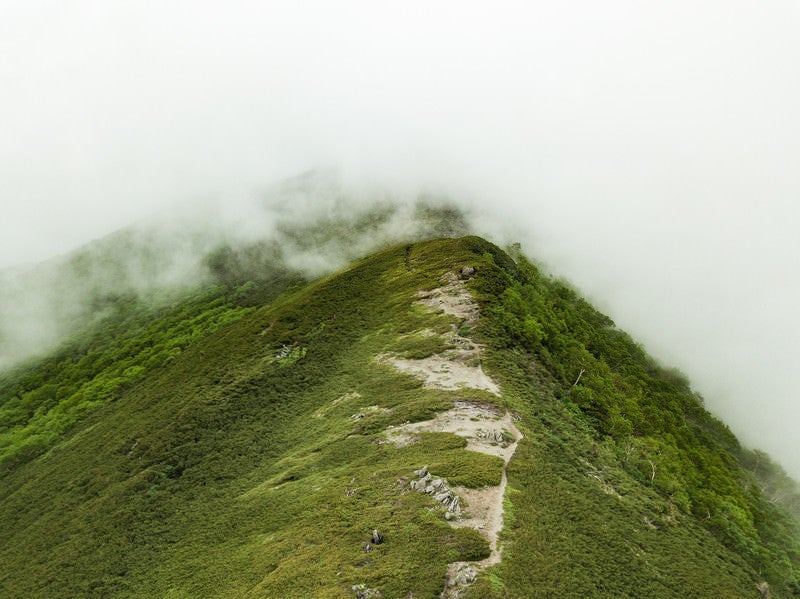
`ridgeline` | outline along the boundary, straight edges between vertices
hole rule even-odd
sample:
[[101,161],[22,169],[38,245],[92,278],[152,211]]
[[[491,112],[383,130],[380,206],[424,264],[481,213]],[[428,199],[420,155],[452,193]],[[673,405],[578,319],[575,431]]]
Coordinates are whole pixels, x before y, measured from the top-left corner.
[[726,426],[706,411],[701,398],[679,372],[661,366],[567,285],[547,275],[518,253],[509,254],[477,236],[402,244],[376,253],[330,276],[310,282],[283,268],[254,281],[241,271],[225,278],[236,258],[229,249],[215,255],[218,282],[153,309],[129,295],[107,298],[104,315],[48,356],[0,375],[0,597],[307,597],[311,598],[564,597],[787,597],[800,595],[799,499],[796,484],[763,453],[743,448]]

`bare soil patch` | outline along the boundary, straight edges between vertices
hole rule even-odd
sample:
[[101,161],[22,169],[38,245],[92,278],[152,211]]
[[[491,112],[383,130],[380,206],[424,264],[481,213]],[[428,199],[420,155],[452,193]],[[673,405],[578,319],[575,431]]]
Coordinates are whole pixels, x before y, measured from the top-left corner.
[[[385,433],[387,441],[401,447],[413,443],[420,432],[448,432],[467,438],[467,449],[503,458],[503,469],[500,485],[478,489],[455,487],[451,489],[462,501],[463,509],[460,516],[450,520],[452,526],[474,528],[488,540],[491,550],[489,557],[479,562],[456,562],[449,565],[442,597],[452,599],[462,596],[480,570],[500,562],[503,548],[498,545],[498,536],[503,524],[503,500],[507,484],[507,465],[514,453],[522,435],[515,425],[511,416],[491,404],[457,401],[452,408],[427,421],[389,427]],[[464,388],[483,389],[500,397],[500,388],[482,369],[480,357],[481,346],[454,331],[450,340],[456,349],[416,360],[399,358],[388,354],[381,354],[377,359],[421,379],[426,387],[453,390]],[[444,286],[433,290],[418,292],[419,303],[462,319],[467,324],[475,323],[479,317],[478,306],[461,280],[453,273],[448,273],[443,280]]]

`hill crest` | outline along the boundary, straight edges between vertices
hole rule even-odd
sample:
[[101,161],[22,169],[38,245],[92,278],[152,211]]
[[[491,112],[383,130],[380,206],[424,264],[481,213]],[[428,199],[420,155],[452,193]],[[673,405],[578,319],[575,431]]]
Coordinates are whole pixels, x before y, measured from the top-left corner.
[[[317,282],[286,287],[278,296],[234,288],[145,318],[120,322],[131,335],[99,346],[90,339],[56,363],[2,380],[3,438],[7,441],[38,412],[54,417],[40,423],[35,442],[54,430],[42,452],[5,464],[0,502],[0,528],[7,539],[0,588],[14,596],[86,596],[413,597],[464,596],[470,597],[589,596],[761,596],[760,588],[782,597],[798,592],[796,529],[786,510],[770,502],[753,474],[742,468],[757,454],[742,448],[726,428],[706,412],[684,379],[659,365],[572,290],[480,238],[466,237],[400,245],[377,253]],[[110,375],[104,396],[82,388],[65,398],[67,384],[81,372],[94,374],[86,384],[97,384],[102,358],[129,359],[121,373],[139,367],[138,378],[119,386]],[[147,348],[162,348],[158,324],[193,322],[167,359],[153,359]],[[504,483],[502,532],[492,536],[493,502]],[[480,531],[480,493],[491,494]],[[72,415],[77,418],[63,430],[57,424]]]

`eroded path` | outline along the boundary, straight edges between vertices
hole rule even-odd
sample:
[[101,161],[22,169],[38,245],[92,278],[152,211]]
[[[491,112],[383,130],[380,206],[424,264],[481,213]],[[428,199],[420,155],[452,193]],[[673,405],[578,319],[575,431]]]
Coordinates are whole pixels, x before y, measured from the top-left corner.
[[503,499],[507,483],[506,468],[522,436],[509,413],[502,414],[493,405],[456,402],[455,408],[437,415],[434,419],[389,428],[386,432],[387,439],[400,446],[414,442],[415,434],[421,432],[450,432],[467,439],[467,449],[501,457],[504,463],[500,485],[478,489],[471,489],[463,487],[451,487],[452,491],[461,497],[466,506],[461,518],[451,521],[452,525],[476,528],[490,542],[491,556],[476,564],[484,567],[497,563],[501,557],[501,549],[498,545],[497,538],[503,524]]
[[[510,414],[489,403],[456,401],[453,408],[439,414],[431,420],[391,427],[385,431],[386,440],[399,446],[414,443],[419,432],[449,432],[467,439],[467,450],[498,456],[504,460],[500,485],[477,489],[450,487],[441,479],[433,478],[426,468],[417,472],[420,479],[412,482],[412,488],[432,494],[456,512],[447,511],[451,526],[475,528],[488,540],[491,552],[488,558],[478,562],[456,562],[449,565],[445,587],[440,597],[453,599],[461,596],[465,590],[476,578],[479,571],[500,561],[502,557],[502,548],[498,543],[498,537],[503,525],[503,500],[507,484],[507,466],[522,436]],[[425,387],[454,390],[465,388],[482,389],[501,396],[499,386],[483,371],[480,360],[481,347],[470,339],[454,333],[451,339],[457,348],[420,360],[402,359],[388,355],[379,356],[380,360],[420,378]],[[448,273],[443,286],[428,292],[420,292],[419,303],[458,317],[468,324],[474,323],[479,317],[478,307],[461,280],[454,273]]]

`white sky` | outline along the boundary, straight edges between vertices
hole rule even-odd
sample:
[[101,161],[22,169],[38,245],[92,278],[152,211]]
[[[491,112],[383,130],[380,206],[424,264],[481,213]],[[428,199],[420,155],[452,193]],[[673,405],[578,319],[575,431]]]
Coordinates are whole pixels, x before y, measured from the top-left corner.
[[800,477],[800,435],[795,434],[800,408],[794,377],[800,331],[800,115],[800,4],[797,0],[486,2],[149,2],[0,0],[0,267],[38,260],[67,250],[174,203],[238,195],[311,167],[335,165],[391,187],[437,186],[482,207],[487,228],[519,240],[538,257],[569,278],[655,354],[687,372],[712,408],[746,441],[770,451]]

